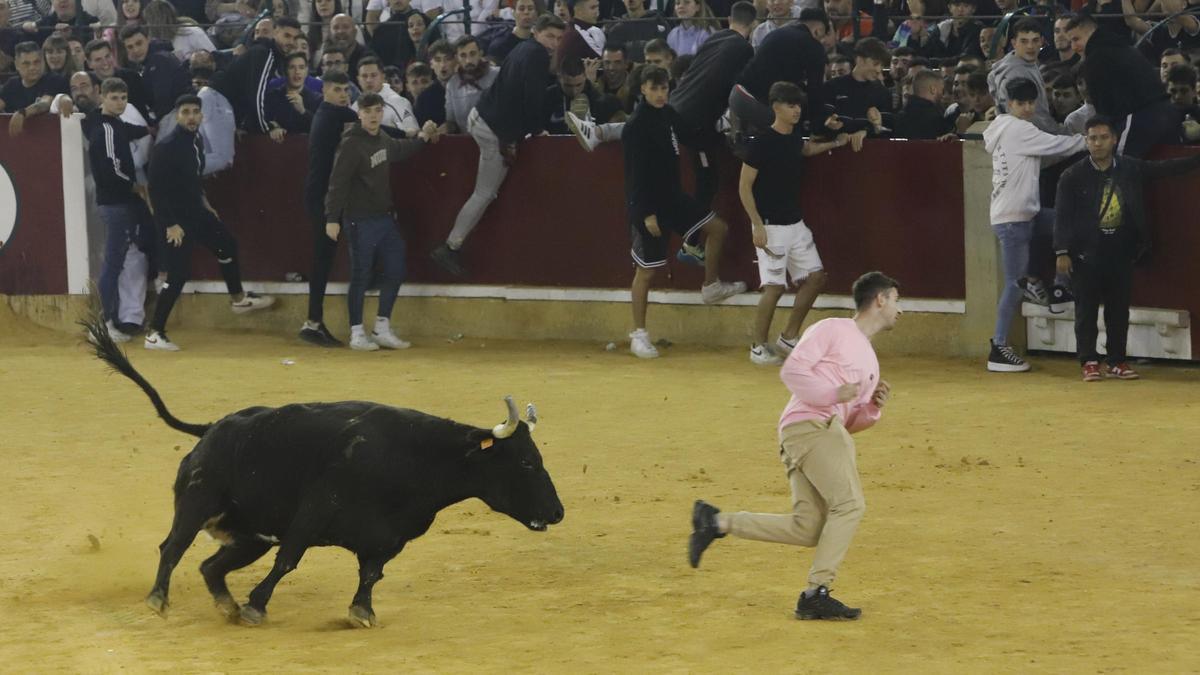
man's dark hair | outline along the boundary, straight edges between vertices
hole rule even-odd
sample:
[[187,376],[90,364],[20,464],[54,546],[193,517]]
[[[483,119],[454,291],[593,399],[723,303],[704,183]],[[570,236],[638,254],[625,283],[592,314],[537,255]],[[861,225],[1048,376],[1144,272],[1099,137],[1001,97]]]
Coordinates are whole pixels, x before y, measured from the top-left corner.
[[296,51],[287,55],[285,62],[285,65],[289,63],[293,60],[298,58],[303,60],[307,66],[309,62],[309,57],[307,53],[302,51]]
[[1089,26],[1095,28],[1097,25],[1095,20],[1088,11],[1080,11],[1065,25],[1065,30],[1069,31],[1077,28]]
[[1005,92],[1008,100],[1021,102],[1034,101],[1038,99],[1039,92],[1037,86],[1030,78],[1015,78],[1006,83],[1005,88]]
[[403,80],[404,72],[400,67],[393,65],[385,66],[383,70],[385,78],[399,77]]
[[585,2],[588,0],[566,0],[566,4],[569,12],[572,17],[574,17],[576,5],[581,2]]
[[974,94],[988,93],[990,91],[987,79],[987,74],[981,71],[973,71],[968,76],[965,85],[968,92]]
[[566,26],[564,22],[558,17],[553,14],[545,13],[538,16],[533,26],[532,30],[539,33],[547,29],[556,28],[559,30],[565,30]]
[[1040,36],[1043,35],[1042,24],[1040,20],[1030,17],[1026,17],[1016,22],[1009,34],[1010,39],[1015,39],[1019,34],[1026,33],[1035,33]]
[[645,54],[655,53],[656,54],[669,54],[674,58],[676,55],[675,51],[671,48],[665,39],[657,38],[648,42],[647,42],[643,49]]
[[1116,127],[1110,118],[1102,115],[1095,115],[1087,120],[1085,124],[1085,132],[1090,130],[1095,127],[1104,126],[1108,128],[1111,132],[1115,133]]
[[969,4],[976,7],[976,0],[950,0],[946,5],[961,4]]
[[324,74],[322,78],[323,83],[341,84],[348,85],[351,83],[347,73],[341,70]]
[[119,31],[119,39],[122,44],[127,40],[136,35],[141,35],[149,41],[149,35],[147,30],[141,25],[126,25]]
[[734,3],[730,10],[729,20],[731,24],[736,24],[744,26],[751,26],[757,18],[757,12],[753,4],[744,0],[739,0],[739,2]]
[[429,45],[428,52],[429,57],[432,61],[432,57],[439,55],[452,58],[456,58],[456,52],[455,47],[450,44],[446,39],[440,39]]
[[1196,87],[1198,78],[1196,70],[1191,66],[1183,64],[1172,66],[1168,72],[1167,81],[1170,84],[1181,84]]
[[479,41],[474,35],[464,35],[455,41],[453,45],[455,53],[473,44],[482,49]]
[[622,44],[606,43],[604,50],[606,52],[618,52],[622,55],[622,59],[627,58],[627,52],[626,47]]
[[374,65],[382,71],[383,69],[383,65],[382,60],[375,56],[368,56],[361,58],[358,64],[358,70],[361,71],[364,66],[369,66]]
[[807,99],[804,92],[800,87],[793,83],[785,81],[781,81],[773,83],[769,90],[768,98],[769,104],[773,104],[778,103],[799,105],[803,108],[807,103]]
[[297,30],[302,30],[302,27],[297,19],[289,16],[274,17],[273,19],[275,31],[284,28],[293,28]]
[[954,72],[955,75],[962,75],[964,74],[969,75],[973,73],[978,72],[980,69],[976,66],[968,64],[963,64],[955,67]]
[[189,72],[193,78],[200,78],[206,80],[210,80],[215,74],[215,69],[209,66],[203,65],[198,65],[196,66],[191,66]]
[[852,65],[852,60],[848,57],[840,53],[836,53],[828,58],[830,64],[839,64],[843,63]]
[[865,310],[881,294],[900,287],[899,282],[878,271],[873,271],[864,274],[855,281],[852,287],[852,293],[857,311]]
[[321,59],[323,62],[324,56],[331,54],[338,54],[346,58],[346,55],[344,51],[333,47],[323,48]]
[[426,77],[433,78],[434,74],[431,67],[427,63],[419,61],[415,61],[409,63],[406,69],[406,77]]
[[910,64],[910,68],[914,67],[918,67],[922,66],[926,68],[934,68],[934,66],[930,60],[930,59],[924,56],[914,56]]
[[681,81],[695,58],[695,54],[684,54],[676,57],[672,63],[670,69],[670,73],[673,80],[677,82]]
[[937,82],[945,82],[941,74],[932,70],[922,70],[914,73],[912,81],[914,93],[920,88],[928,86],[932,83]]
[[1058,90],[1065,89],[1077,89],[1075,76],[1069,72],[1063,72],[1053,79],[1050,83],[1050,88]]
[[643,84],[648,82],[656,86],[669,86],[670,76],[666,69],[658,66],[650,65],[646,65],[641,72],[640,82]]
[[830,20],[827,13],[823,9],[813,8],[806,8],[801,11],[798,21],[800,23],[816,22],[822,24],[829,31],[831,27]]
[[101,39],[94,39],[86,43],[84,50],[85,58],[90,59],[93,52],[103,49],[112,49],[111,45],[107,40]]
[[1177,48],[1167,48],[1161,53],[1160,58],[1160,63],[1165,57],[1172,56],[1184,56],[1187,58],[1181,50]]
[[101,85],[101,94],[106,95],[110,93],[128,93],[128,86],[122,79],[115,77],[111,77],[104,80]]
[[854,50],[855,57],[865,59],[873,60],[881,64],[890,63],[890,55],[885,44],[880,39],[868,37],[862,39],[855,45]]
[[357,101],[360,110],[371,107],[383,106],[384,102],[383,97],[376,93],[364,93]]
[[569,58],[563,60],[559,68],[559,75],[566,77],[578,77],[585,75],[585,70],[582,59],[578,58]]
[[194,94],[185,94],[178,97],[175,102],[175,108],[178,109],[185,105],[195,105],[198,107],[203,108],[202,99],[198,96]]
[[41,54],[41,49],[37,43],[30,41],[18,43],[14,48],[14,58],[19,58],[22,54],[31,53]]
[[894,59],[896,57],[909,56],[915,56],[916,54],[915,50],[909,47],[905,46],[901,46],[891,51],[891,55]]

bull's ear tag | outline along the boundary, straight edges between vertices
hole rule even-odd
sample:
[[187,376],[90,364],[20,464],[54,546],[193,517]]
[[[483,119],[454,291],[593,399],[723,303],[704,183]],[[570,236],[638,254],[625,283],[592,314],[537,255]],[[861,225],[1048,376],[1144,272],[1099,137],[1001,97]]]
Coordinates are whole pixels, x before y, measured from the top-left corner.
[[484,439],[480,441],[480,449],[485,450],[493,446],[494,439],[489,437]]

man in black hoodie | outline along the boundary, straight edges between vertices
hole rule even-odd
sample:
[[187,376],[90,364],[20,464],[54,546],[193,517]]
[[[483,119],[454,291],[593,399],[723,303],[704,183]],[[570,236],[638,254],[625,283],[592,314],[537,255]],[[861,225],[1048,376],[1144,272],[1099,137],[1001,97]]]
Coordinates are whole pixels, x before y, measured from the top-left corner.
[[1119,138],[1117,153],[1142,159],[1154,145],[1177,143],[1181,117],[1179,112],[1172,106],[1156,69],[1143,55],[1116,36],[1098,27],[1095,20],[1085,12],[1074,17],[1066,26],[1072,48],[1084,58],[1082,66],[1089,97],[1097,112],[1114,122]]
[[152,45],[146,28],[138,25],[129,25],[121,30],[120,39],[125,49],[128,65],[140,78],[149,97],[149,109],[151,125],[168,116],[177,98],[191,91],[191,73],[171,52],[169,43]]
[[235,59],[226,70],[218,73],[211,86],[228,99],[233,108],[238,127],[252,133],[265,134],[271,130],[266,118],[264,101],[268,82],[277,75],[283,75],[283,57],[295,50],[296,41],[302,34],[299,23],[291,17],[280,17],[274,20],[275,26],[273,39],[259,38],[250,45],[245,53]]
[[821,43],[830,30],[829,16],[820,9],[804,9],[796,23],[781,27],[768,34],[742,72],[729,96],[728,102],[735,133],[752,133],[756,129],[765,129],[772,124],[774,115],[767,102],[770,87],[777,81],[790,82],[804,88],[809,100],[808,118],[813,130],[821,127],[825,110],[822,88],[827,60],[825,47]]
[[1149,249],[1150,239],[1144,213],[1143,186],[1144,180],[1180,174],[1200,168],[1200,154],[1186,158],[1152,162],[1116,155],[1117,133],[1115,123],[1103,117],[1094,117],[1086,123],[1086,138],[1089,156],[1077,162],[1065,171],[1058,183],[1053,241],[1057,256],[1057,273],[1071,275],[1075,299],[1075,335],[1084,381],[1099,381],[1102,377],[1096,346],[1098,308],[1103,303],[1106,329],[1107,377],[1134,380],[1139,376],[1125,361],[1134,262]]
[[468,118],[468,130],[481,150],[474,192],[457,215],[454,225],[445,242],[431,253],[432,259],[448,272],[456,276],[466,274],[460,259],[460,249],[495,197],[517,155],[517,143],[528,136],[544,135],[544,102],[551,65],[551,57],[565,30],[564,22],[551,15],[542,15],[535,22],[532,39],[519,44],[508,56],[493,84],[482,95]]
[[175,106],[177,127],[169,140],[160,140],[153,150],[149,169],[150,197],[155,220],[165,236],[164,265],[168,275],[160,293],[144,346],[151,350],[178,351],[179,347],[167,338],[165,326],[173,307],[189,277],[192,245],[198,243],[209,249],[216,257],[231,298],[231,310],[238,314],[266,308],[273,304],[274,298],[244,291],[241,283],[236,242],[205,196],[202,183],[205,156],[198,132],[203,118],[201,98],[190,94],[179,97]]

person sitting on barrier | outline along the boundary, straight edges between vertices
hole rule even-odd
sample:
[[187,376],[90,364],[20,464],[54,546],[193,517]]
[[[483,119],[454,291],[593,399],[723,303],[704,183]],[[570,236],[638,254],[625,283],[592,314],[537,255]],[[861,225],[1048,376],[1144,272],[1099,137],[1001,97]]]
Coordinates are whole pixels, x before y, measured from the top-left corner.
[[[412,345],[395,335],[390,324],[391,313],[405,272],[405,244],[394,219],[389,164],[407,159],[428,143],[436,142],[439,138],[437,125],[427,121],[415,139],[395,139],[381,132],[384,102],[378,94],[366,93],[360,98],[358,110],[359,124],[348,127],[344,133],[333,162],[325,204],[327,237],[335,241],[339,239],[344,225],[351,262],[351,281],[347,299],[351,332],[349,346],[353,350],[404,349]],[[368,337],[363,325],[364,294],[375,263],[382,267],[378,309],[372,333]]]
[[189,279],[192,248],[196,242],[209,249],[216,257],[231,300],[232,312],[239,314],[267,308],[275,302],[272,297],[244,291],[241,281],[236,242],[205,195],[202,182],[206,158],[198,131],[203,119],[202,102],[200,96],[188,94],[180,97],[175,104],[176,129],[169,139],[156,145],[152,153],[149,175],[151,204],[155,220],[165,238],[164,257],[167,278],[161,289],[150,328],[143,344],[149,350],[178,351],[179,347],[166,336],[166,323],[184,285]]
[[34,42],[22,42],[14,47],[17,76],[12,78],[0,88],[0,113],[10,113],[14,116],[9,122],[9,132],[14,135],[18,134],[26,117],[47,112],[54,96],[70,92],[67,80],[57,75],[45,73],[45,65],[40,48]]
[[[1004,284],[998,303],[994,335],[991,339],[987,368],[991,372],[1024,372],[1031,368],[1008,344],[1008,334],[1013,320],[1018,316],[1023,295],[1030,286],[1030,245],[1037,227],[1047,225],[1053,214],[1042,214],[1039,184],[1039,174],[1043,156],[1068,156],[1085,149],[1084,137],[1049,134],[1034,125],[1040,91],[1032,79],[1016,78],[1006,82],[1008,113],[999,115],[984,132],[985,149],[992,155],[993,175],[989,217],[992,228],[1000,244]],[[1068,281],[1061,273],[1056,280],[1056,296],[1064,306],[1069,298],[1066,288]]]
[[659,355],[646,330],[646,318],[649,290],[656,270],[666,265],[666,246],[672,232],[696,246],[702,231],[705,239],[705,279],[700,291],[704,304],[715,304],[747,290],[744,282],[722,282],[718,275],[722,249],[729,228],[724,221],[683,192],[680,176],[678,140],[695,134],[668,104],[669,76],[664,69],[654,66],[645,66],[641,82],[642,100],[625,126],[622,136],[624,153],[626,206],[632,242],[631,251],[635,269],[631,290],[634,329],[630,334],[632,354],[640,358],[655,358]]
[[479,146],[480,156],[475,186],[471,196],[460,210],[446,241],[431,252],[431,258],[443,269],[456,277],[466,273],[460,259],[460,250],[490,204],[496,197],[510,166],[516,160],[517,144],[526,137],[546,135],[542,122],[546,79],[550,74],[551,56],[566,28],[561,20],[551,15],[542,15],[534,25],[534,39],[515,48],[501,68],[496,80],[482,95],[468,119],[468,131]]
[[478,40],[472,36],[464,36],[455,43],[457,71],[446,84],[445,103],[445,122],[442,133],[465,133],[468,125],[469,112],[474,108],[483,92],[493,83],[499,74],[499,70],[483,57]]
[[311,126],[314,114],[321,101],[321,97],[304,86],[308,71],[308,56],[301,52],[295,52],[287,57],[286,64],[287,77],[284,83],[277,87],[269,89],[264,99],[267,121],[271,128],[269,135],[275,142],[282,142],[287,134],[307,134]]
[[[1058,273],[1070,275],[1076,294],[1075,317],[1075,339],[1084,382],[1100,381],[1104,376],[1119,379],[1138,379],[1138,373],[1128,365],[1126,352],[1134,263],[1149,251],[1150,241],[1144,206],[1143,185],[1146,180],[1179,175],[1200,169],[1200,153],[1184,158],[1159,161],[1145,161],[1127,156],[1117,156],[1117,125],[1109,119],[1098,116],[1088,121],[1086,127],[1088,156],[1069,167],[1058,182],[1054,236]],[[1097,319],[1101,303],[1104,307],[1107,365],[1102,376],[1097,347]]]

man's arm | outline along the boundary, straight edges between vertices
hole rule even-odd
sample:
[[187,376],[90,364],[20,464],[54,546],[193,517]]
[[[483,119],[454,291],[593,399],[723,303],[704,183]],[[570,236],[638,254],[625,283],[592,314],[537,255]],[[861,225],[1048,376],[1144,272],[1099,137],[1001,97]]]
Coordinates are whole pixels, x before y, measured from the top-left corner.
[[[1189,157],[1155,161],[1140,161],[1141,171],[1144,178],[1151,179],[1181,175],[1192,171],[1200,167],[1200,152]],[[1119,161],[1129,161],[1123,159]]]
[[830,349],[829,331],[823,327],[810,329],[793,350],[781,368],[780,377],[790,392],[799,400],[809,405],[822,407],[833,406],[839,402],[839,387],[831,384],[813,374],[812,368],[823,359]]
[[344,139],[336,151],[325,200],[326,216],[326,223],[336,223],[340,221],[348,200],[348,193],[351,180],[357,169],[359,157],[359,153],[353,148],[347,148],[348,144]]
[[757,247],[762,248],[767,245],[767,240],[764,223],[758,210],[753,193],[753,186],[759,172],[757,168],[748,163],[744,163],[741,170],[739,181],[739,197],[742,205],[751,223],[752,229],[752,242]]
[[178,224],[173,208],[173,200],[169,186],[176,177],[170,154],[165,146],[159,146],[155,151],[148,169],[149,193],[154,220],[164,229]]
[[1055,219],[1053,231],[1053,247],[1057,256],[1069,256],[1073,225],[1078,216],[1075,198],[1079,192],[1078,179],[1078,172],[1069,167],[1060,178],[1057,186],[1055,207]]

